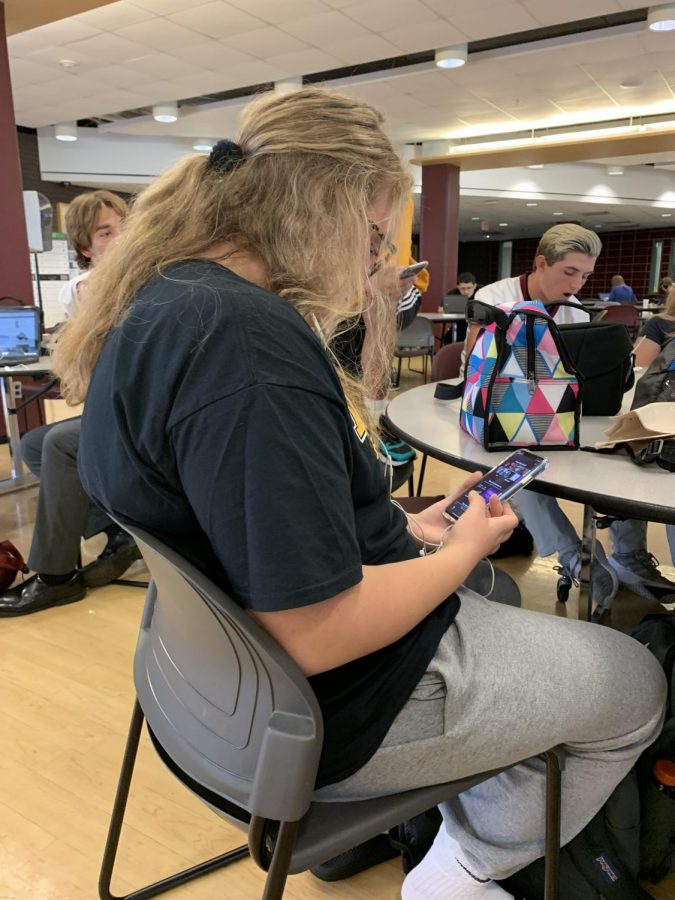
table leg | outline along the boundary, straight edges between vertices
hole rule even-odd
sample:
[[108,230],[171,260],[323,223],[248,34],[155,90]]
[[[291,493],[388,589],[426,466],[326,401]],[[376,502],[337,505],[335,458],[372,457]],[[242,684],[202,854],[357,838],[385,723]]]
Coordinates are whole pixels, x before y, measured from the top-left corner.
[[597,538],[596,522],[599,517],[590,505],[584,505],[582,542],[581,551],[581,568],[579,578],[579,612],[578,616],[580,620],[598,622],[609,607],[599,607],[593,608],[593,597],[590,577],[592,560],[595,554],[595,546]]
[[11,477],[0,482],[0,495],[19,488],[30,486],[37,483],[37,479],[31,473],[27,473],[24,468],[20,442],[20,434],[16,409],[16,400],[14,392],[14,379],[10,376],[0,377],[0,399],[2,403],[7,437],[11,456]]

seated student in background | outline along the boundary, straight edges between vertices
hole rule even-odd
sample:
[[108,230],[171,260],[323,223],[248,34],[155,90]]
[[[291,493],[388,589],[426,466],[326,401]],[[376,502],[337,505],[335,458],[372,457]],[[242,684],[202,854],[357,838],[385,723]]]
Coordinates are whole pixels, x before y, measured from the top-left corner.
[[635,366],[645,368],[649,367],[669,340],[675,338],[675,287],[671,287],[667,296],[664,311],[650,317],[645,323],[635,344]]
[[[635,344],[635,367],[649,368],[659,354],[670,341],[675,340],[675,287],[671,284],[666,299],[664,312],[651,316],[645,323]],[[666,531],[671,554],[671,561],[675,566],[675,525],[666,525]]]
[[[458,275],[456,287],[449,291],[446,297],[461,296],[468,300],[473,298],[478,288],[475,276],[469,272],[463,272]],[[444,334],[443,343],[446,344],[455,340],[459,341],[465,339],[467,327],[466,321],[456,323],[456,330],[450,329]],[[439,313],[444,312],[445,308],[444,302],[438,309]]]
[[659,284],[659,292],[661,296],[666,297],[673,286],[673,280],[669,277],[664,277]]
[[624,282],[624,278],[620,275],[614,275],[611,280],[611,289],[608,297],[608,301],[613,302],[629,303],[637,302],[637,298],[632,288]]
[[[88,302],[59,340],[56,365],[67,397],[77,403],[87,393],[79,467],[86,488],[103,508],[150,531],[223,587],[280,644],[309,678],[324,716],[324,742],[317,783],[326,798],[380,795],[433,784],[530,756],[556,744],[565,747],[563,842],[567,842],[588,822],[661,728],[666,688],[661,667],[646,647],[613,630],[493,603],[461,587],[472,567],[510,534],[517,518],[493,496],[488,507],[474,492],[468,510],[449,531],[439,503],[411,522],[392,504],[371,436],[363,386],[386,379],[394,344],[395,308],[369,277],[372,224],[383,234],[382,253],[394,234],[411,184],[374,108],[347,96],[310,86],[292,94],[265,93],[244,109],[238,143],[219,141],[209,156],[187,155],[139,196],[120,240],[90,280]],[[460,898],[472,900],[509,896],[490,879],[508,875],[543,854],[545,772],[536,760],[517,767],[442,805],[445,823],[424,862],[405,878],[403,898]],[[331,351],[335,330],[369,310],[380,352],[367,355],[362,380],[346,374]],[[437,552],[420,556],[421,542]]]
[[[40,478],[37,507],[28,565],[37,574],[0,595],[0,616],[24,615],[56,605],[61,605],[83,599],[89,587],[102,586],[119,577],[140,554],[133,540],[88,499],[81,485],[77,470],[77,459],[81,419],[77,417],[36,428],[26,433],[21,440],[22,453],[29,469]],[[66,214],[66,231],[83,273],[65,286],[60,298],[68,317],[74,313],[86,292],[87,278],[106,253],[111,241],[118,236],[128,209],[123,199],[108,191],[94,191],[79,195],[69,205]],[[77,568],[81,541],[101,532],[106,532],[107,545],[98,558],[82,569]]]
[[[476,294],[476,299],[494,305],[512,305],[521,300],[539,299],[551,310],[556,323],[589,322],[589,316],[576,297],[593,271],[603,245],[596,234],[576,224],[565,223],[549,228],[542,237],[537,248],[532,271],[482,287]],[[652,599],[675,598],[675,584],[663,576],[654,557],[647,551],[647,523],[634,520],[615,520],[610,527],[613,552],[608,560],[600,542],[596,542],[596,549],[591,568],[591,578],[594,598],[600,606],[609,606],[617,591],[619,583],[638,594]],[[581,539],[554,497],[544,495],[525,489],[515,498],[513,504],[533,537],[539,555],[545,557],[557,552],[561,576],[571,583],[578,578],[581,567]],[[467,334],[465,353],[467,359],[477,337],[479,326],[472,323]],[[566,306],[555,306],[561,300],[579,305],[579,310]]]

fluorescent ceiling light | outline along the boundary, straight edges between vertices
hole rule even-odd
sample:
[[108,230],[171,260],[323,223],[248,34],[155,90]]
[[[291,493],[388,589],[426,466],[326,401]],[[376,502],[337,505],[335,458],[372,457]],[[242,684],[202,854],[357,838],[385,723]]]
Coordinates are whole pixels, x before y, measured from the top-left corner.
[[499,227],[508,227],[508,223],[499,223]]
[[672,217],[672,214],[670,213],[665,213],[660,215],[663,217]]
[[579,131],[537,134],[535,130],[530,136],[517,138],[503,139],[470,143],[460,143],[449,146],[448,156],[491,150],[501,150],[540,147],[551,145],[560,146],[565,144],[581,142],[595,138],[608,138],[624,135],[657,132],[662,132],[675,128],[675,120],[644,124],[633,124],[583,130]]
[[529,202],[525,204],[528,207],[536,207],[538,203],[534,202]]
[[435,62],[438,67],[443,68],[458,68],[462,66],[467,62],[468,54],[468,45],[465,43],[443,49],[436,50],[435,55]]
[[667,5],[665,6],[653,7],[649,9],[647,20],[648,28],[653,31],[661,32],[675,29],[675,5]]
[[211,151],[214,145],[214,141],[206,139],[198,139],[193,145],[193,150],[199,152],[206,153]]
[[478,216],[473,216],[475,217],[471,217],[471,221],[480,221],[480,217]]
[[543,169],[545,165],[541,164],[532,164],[527,166],[528,169]]
[[78,140],[77,127],[76,122],[71,122],[67,123],[62,123],[54,126],[54,130],[56,139],[65,142],[72,142]]
[[607,176],[622,176],[624,173],[624,167],[619,165],[609,165],[607,168]]
[[301,76],[300,77],[290,78],[281,80],[274,83],[274,91],[278,94],[286,94],[295,92],[301,89],[303,85],[303,80]]
[[175,102],[167,102],[165,103],[157,104],[152,107],[153,118],[158,122],[163,123],[172,123],[178,120],[178,104]]

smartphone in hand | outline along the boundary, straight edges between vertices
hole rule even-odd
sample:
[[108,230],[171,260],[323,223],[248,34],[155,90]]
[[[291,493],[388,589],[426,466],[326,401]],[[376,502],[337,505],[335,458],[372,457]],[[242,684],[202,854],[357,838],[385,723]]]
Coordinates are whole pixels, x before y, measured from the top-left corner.
[[[548,460],[524,449],[519,449],[513,453],[484,475],[482,479],[469,490],[479,492],[487,503],[492,495],[497,495],[500,500],[506,500],[524,487],[548,467]],[[468,507],[468,490],[455,500],[444,510],[443,515],[453,521],[463,514]]]
[[403,280],[417,274],[429,266],[429,261],[421,261],[410,265],[400,270],[399,274],[399,278]]

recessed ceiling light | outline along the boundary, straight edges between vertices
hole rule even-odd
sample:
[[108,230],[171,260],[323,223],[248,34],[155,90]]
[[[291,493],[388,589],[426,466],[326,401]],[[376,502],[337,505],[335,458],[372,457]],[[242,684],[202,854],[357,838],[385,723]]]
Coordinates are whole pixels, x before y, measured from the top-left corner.
[[68,142],[76,141],[78,137],[77,130],[77,126],[76,122],[67,122],[69,123],[64,123],[54,126],[54,131],[56,139],[61,141]]
[[471,217],[471,221],[480,221],[480,216],[473,216],[475,217]]
[[77,61],[69,59],[61,59],[57,62],[63,67],[67,69],[71,69],[76,67],[78,65]]
[[647,20],[648,28],[653,31],[669,31],[675,29],[675,5],[667,5],[663,6],[653,7],[649,9]]
[[545,165],[541,164],[532,164],[527,166],[528,169],[543,169]]
[[553,212],[553,215],[556,216],[561,216],[565,214],[562,212]]
[[619,165],[609,165],[607,168],[607,176],[622,176],[624,173],[624,167]]
[[178,120],[178,104],[175,102],[167,102],[154,105],[152,109],[153,118],[158,122],[163,123],[172,123]]
[[502,222],[504,223],[499,223],[499,227],[508,227],[508,223]]
[[525,204],[528,207],[536,207],[538,204],[535,202],[529,202]]
[[672,214],[670,213],[664,213],[660,215],[663,217],[672,217]]
[[638,76],[629,76],[624,79],[620,84],[620,88],[627,89],[634,88],[642,86],[644,84],[644,80]]
[[435,62],[438,67],[451,69],[461,67],[467,62],[468,52],[468,47],[466,43],[462,43],[455,46],[436,50],[435,55]]

